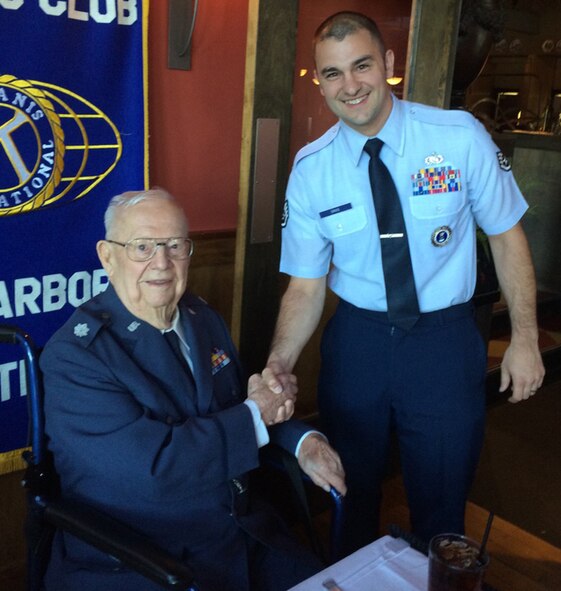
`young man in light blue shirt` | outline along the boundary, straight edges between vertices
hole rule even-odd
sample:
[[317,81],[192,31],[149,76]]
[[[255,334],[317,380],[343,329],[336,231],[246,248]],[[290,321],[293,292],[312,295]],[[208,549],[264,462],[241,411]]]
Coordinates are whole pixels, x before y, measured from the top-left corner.
[[[487,233],[511,319],[512,337],[502,363],[500,391],[511,389],[511,402],[527,399],[541,386],[544,371],[537,340],[535,281],[530,254],[520,221],[527,207],[506,160],[480,123],[466,112],[441,110],[396,99],[385,81],[393,75],[394,54],[386,49],[375,23],[363,15],[346,12],[331,16],[317,29],[314,46],[317,76],[321,93],[340,122],[298,153],[289,183],[283,221],[281,271],[292,276],[281,306],[265,375],[272,387],[279,387],[275,376],[291,372],[300,353],[317,326],[322,312],[327,284],[341,300],[323,335],[318,405],[325,432],[343,459],[348,485],[343,547],[349,553],[377,537],[381,482],[384,475],[391,428],[397,433],[413,531],[425,540],[442,531],[463,532],[465,502],[476,468],[484,434],[486,352],[475,322],[471,301],[476,283],[476,225]],[[363,149],[368,139],[377,137],[384,142],[380,157],[389,170],[401,202],[420,315],[411,330],[400,329],[388,320],[386,291],[378,226],[368,172],[370,156]]]

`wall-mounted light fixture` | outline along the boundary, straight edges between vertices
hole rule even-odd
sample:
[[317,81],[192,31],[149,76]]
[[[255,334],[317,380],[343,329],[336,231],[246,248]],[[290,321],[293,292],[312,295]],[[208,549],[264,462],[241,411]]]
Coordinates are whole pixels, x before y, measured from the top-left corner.
[[199,0],[168,0],[168,67],[172,69],[191,70],[191,43],[197,15]]

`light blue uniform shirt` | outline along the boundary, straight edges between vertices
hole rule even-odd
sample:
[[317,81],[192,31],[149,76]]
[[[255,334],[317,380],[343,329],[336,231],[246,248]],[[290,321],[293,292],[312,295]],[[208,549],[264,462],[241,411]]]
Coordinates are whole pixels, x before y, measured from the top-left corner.
[[[476,280],[476,224],[490,235],[504,233],[519,221],[528,207],[516,184],[509,164],[482,125],[471,115],[462,111],[448,111],[394,99],[391,114],[378,136],[384,143],[380,156],[389,169],[399,193],[408,236],[419,304],[423,313],[468,301],[473,296]],[[337,295],[358,307],[379,311],[387,310],[379,237],[368,172],[369,155],[362,151],[367,138],[339,121],[320,138],[299,151],[289,180],[284,211],[280,270],[292,276],[317,279],[329,273],[328,284]]]

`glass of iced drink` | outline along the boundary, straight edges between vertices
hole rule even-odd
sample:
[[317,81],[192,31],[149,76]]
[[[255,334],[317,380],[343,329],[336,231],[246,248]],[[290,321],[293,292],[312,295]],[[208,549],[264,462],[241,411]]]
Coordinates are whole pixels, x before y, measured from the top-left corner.
[[428,591],[482,591],[484,575],[489,562],[489,557],[486,552],[479,558],[480,547],[477,542],[465,536],[457,534],[441,534],[432,538],[429,547],[429,576]]

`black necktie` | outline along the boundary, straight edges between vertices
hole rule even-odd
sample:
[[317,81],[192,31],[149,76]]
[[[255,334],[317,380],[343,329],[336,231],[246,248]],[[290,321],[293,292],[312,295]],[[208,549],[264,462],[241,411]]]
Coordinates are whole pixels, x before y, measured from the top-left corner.
[[163,333],[164,337],[170,346],[176,356],[180,362],[185,371],[194,383],[193,375],[187,360],[183,353],[181,349],[180,344],[179,338],[175,330],[170,330]]
[[379,156],[383,142],[377,138],[367,140],[364,149],[370,156],[369,170],[370,180],[380,235],[382,260],[388,309],[388,317],[391,323],[405,330],[410,330],[418,320],[419,314],[419,309],[405,225],[399,197],[393,180],[387,168]]

